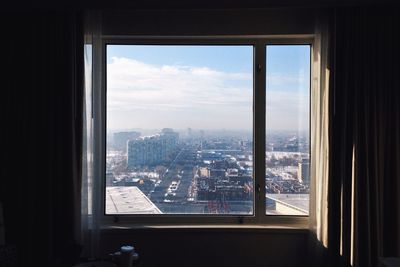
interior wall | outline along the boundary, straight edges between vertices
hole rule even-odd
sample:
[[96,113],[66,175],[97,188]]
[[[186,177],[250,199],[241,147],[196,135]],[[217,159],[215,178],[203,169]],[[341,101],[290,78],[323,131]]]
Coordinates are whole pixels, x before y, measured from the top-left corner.
[[125,11],[112,11],[102,12],[102,29],[103,35],[143,36],[156,35],[178,35],[199,36],[204,35],[208,36],[213,35],[273,35],[296,34],[310,34],[314,33],[314,20],[316,9],[301,8],[293,9],[228,9],[206,10],[202,9],[186,10],[147,10]]
[[193,267],[250,266],[255,267],[259,266],[278,267],[290,266],[294,267],[306,265],[307,242],[308,234],[307,230],[287,230],[281,229],[277,230],[265,229],[182,229],[145,229],[110,231],[103,233],[101,244],[101,254],[105,256],[118,250],[121,245],[133,245],[139,254],[140,260],[139,266],[189,266]]

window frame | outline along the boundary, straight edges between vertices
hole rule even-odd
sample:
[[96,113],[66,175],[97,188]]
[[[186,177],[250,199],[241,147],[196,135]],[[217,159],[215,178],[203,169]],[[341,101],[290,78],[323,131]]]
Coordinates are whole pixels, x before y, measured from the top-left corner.
[[[195,226],[207,227],[218,226],[226,226],[231,227],[239,226],[252,227],[256,226],[269,227],[283,227],[308,228],[309,216],[297,215],[266,215],[265,167],[266,117],[266,50],[268,45],[310,45],[310,103],[309,107],[311,112],[312,81],[314,34],[296,35],[261,35],[251,36],[245,35],[229,36],[102,36],[94,45],[94,57],[98,59],[94,61],[94,88],[101,88],[93,91],[93,105],[94,134],[95,138],[94,145],[94,177],[101,177],[100,186],[97,190],[101,200],[98,207],[100,211],[99,218],[100,225],[107,226],[141,227],[162,226],[170,227]],[[160,215],[148,214],[129,214],[105,215],[106,159],[106,124],[107,76],[106,72],[107,58],[107,45],[249,45],[253,46],[253,179],[254,183],[253,206],[253,215],[205,214],[164,214]],[[313,154],[311,150],[312,137],[311,132],[312,116],[310,111],[310,160]],[[314,181],[314,177],[310,177],[310,182]]]

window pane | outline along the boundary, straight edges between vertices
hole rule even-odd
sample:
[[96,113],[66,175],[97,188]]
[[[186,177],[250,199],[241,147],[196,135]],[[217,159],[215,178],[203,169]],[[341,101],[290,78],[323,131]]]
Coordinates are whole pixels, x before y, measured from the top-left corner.
[[252,166],[253,154],[252,110],[253,96],[253,46],[167,45],[107,45],[107,146],[106,179],[106,214],[232,214],[253,215],[253,170]]
[[267,49],[266,57],[267,61],[266,90],[266,213],[270,215],[308,215],[309,207],[310,155],[309,133],[310,125],[310,45],[269,45]]

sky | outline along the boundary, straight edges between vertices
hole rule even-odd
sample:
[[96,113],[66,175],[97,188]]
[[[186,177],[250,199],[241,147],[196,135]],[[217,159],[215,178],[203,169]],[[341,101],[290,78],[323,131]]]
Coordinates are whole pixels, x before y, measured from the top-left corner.
[[[215,129],[252,130],[253,88],[253,46],[178,46],[166,45],[162,46],[142,45],[107,45],[107,130],[121,130],[137,128],[148,129],[174,128],[179,129]],[[266,118],[267,128],[271,130],[308,130],[309,115],[310,46],[275,46],[267,46]]]

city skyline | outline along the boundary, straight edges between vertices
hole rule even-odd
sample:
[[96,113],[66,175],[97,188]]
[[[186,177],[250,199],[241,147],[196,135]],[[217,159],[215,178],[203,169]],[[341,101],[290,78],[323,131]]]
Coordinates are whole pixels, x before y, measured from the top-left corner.
[[[200,131],[195,133],[193,129],[187,129],[186,138],[181,138],[180,134],[173,129],[163,129],[156,134],[139,138],[140,132],[117,132],[107,145],[106,164],[106,214],[212,214],[249,215],[254,214],[254,190],[253,145],[252,140],[239,135],[235,135],[227,131],[225,136],[207,135]],[[267,215],[308,215],[310,173],[309,168],[309,142],[298,135],[273,134],[269,136],[271,143],[267,144],[265,156],[265,198]]]

